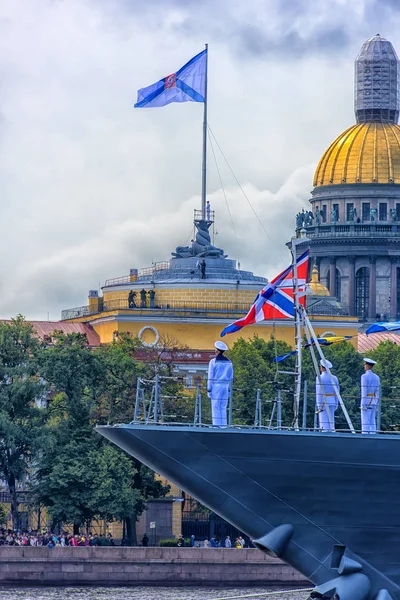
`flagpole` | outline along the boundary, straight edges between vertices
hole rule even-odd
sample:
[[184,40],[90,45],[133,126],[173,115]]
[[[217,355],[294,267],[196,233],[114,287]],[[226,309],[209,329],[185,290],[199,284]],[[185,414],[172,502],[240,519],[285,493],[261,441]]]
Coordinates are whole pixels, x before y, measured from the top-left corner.
[[203,141],[202,164],[202,219],[205,220],[206,216],[206,196],[207,174],[207,105],[208,71],[208,44],[205,44],[206,54],[205,86],[204,104],[203,123]]

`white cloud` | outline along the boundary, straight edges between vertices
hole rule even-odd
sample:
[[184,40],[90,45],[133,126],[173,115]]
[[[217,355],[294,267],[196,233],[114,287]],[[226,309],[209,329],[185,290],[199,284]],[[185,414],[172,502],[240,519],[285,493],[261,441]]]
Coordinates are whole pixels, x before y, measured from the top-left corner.
[[[323,1],[314,4],[311,12],[298,1],[254,0],[236,6],[225,0],[216,3],[148,0],[147,4],[122,0],[3,0],[0,7],[0,183],[2,276],[0,280],[0,317],[8,317],[22,311],[29,318],[50,316],[58,319],[60,309],[86,303],[87,290],[112,277],[128,273],[130,267],[166,259],[177,244],[184,244],[190,233],[193,208],[199,207],[202,106],[190,103],[153,110],[132,110],[137,90],[179,67],[203,47],[204,40],[210,43],[210,124],[236,174],[273,240],[269,242],[226,168],[220,164],[239,241],[234,238],[216,172],[209,152],[209,195],[217,214],[218,243],[245,268],[267,275],[288,259],[283,241],[290,237],[296,211],[308,201],[314,165],[331,140],[352,122],[352,62],[364,38],[376,32],[376,13],[367,14],[375,3],[358,0],[349,8],[340,0],[331,1],[328,14]],[[383,33],[400,49],[396,10]],[[257,34],[257,47],[248,43]],[[372,14],[375,25],[372,33],[369,23]]]

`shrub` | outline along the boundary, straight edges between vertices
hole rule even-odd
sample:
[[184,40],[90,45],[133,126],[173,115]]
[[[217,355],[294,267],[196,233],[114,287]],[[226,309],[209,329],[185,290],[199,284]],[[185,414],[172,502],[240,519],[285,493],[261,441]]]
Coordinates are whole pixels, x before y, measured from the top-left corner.
[[[173,539],[168,539],[160,540],[159,545],[161,547],[177,547],[178,538],[171,538]],[[189,538],[185,538],[185,546],[189,547],[190,545],[190,540]]]

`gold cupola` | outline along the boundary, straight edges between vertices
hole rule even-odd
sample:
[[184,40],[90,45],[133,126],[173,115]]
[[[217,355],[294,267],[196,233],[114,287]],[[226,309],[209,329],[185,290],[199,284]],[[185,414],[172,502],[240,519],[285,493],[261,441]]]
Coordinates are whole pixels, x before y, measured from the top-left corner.
[[313,296],[330,296],[330,292],[324,285],[320,283],[319,278],[318,267],[314,264],[311,275],[311,281],[309,284],[309,286]]
[[320,160],[314,176],[314,187],[339,184],[400,184],[400,126],[393,123],[385,123],[373,122],[354,125],[338,136],[325,152]]

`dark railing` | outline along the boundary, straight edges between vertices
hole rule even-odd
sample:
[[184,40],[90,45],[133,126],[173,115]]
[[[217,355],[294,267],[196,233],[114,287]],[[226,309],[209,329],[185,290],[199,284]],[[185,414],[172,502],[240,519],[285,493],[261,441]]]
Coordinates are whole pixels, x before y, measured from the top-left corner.
[[161,304],[157,304],[157,297],[156,295],[154,306],[150,306],[148,300],[146,305],[142,305],[140,299],[135,298],[135,302],[136,306],[132,306],[127,299],[120,299],[103,302],[103,312],[118,310],[131,310],[135,312],[141,312],[149,309],[162,312],[175,312],[206,313],[219,313],[226,314],[237,313],[244,314],[248,312],[250,305],[249,303],[221,302],[199,302],[193,301],[181,302],[183,301]]
[[[184,313],[195,314],[219,314],[242,315],[247,313],[250,307],[250,303],[220,302],[198,302],[194,301],[182,302],[172,302],[159,305],[156,301],[151,307],[148,300],[145,305],[142,305],[140,299],[136,298],[134,305],[126,299],[118,299],[104,302],[102,307],[98,312],[108,312],[118,310],[128,310],[134,313],[140,314],[149,310],[156,311],[160,314],[165,313],[175,313],[180,314]],[[61,320],[67,320],[87,316],[93,314],[99,314],[94,311],[90,311],[88,306],[63,310],[61,316]]]
[[327,225],[323,224],[318,226],[308,226],[306,229],[308,234],[312,237],[365,237],[366,234],[372,234],[376,236],[388,237],[400,235],[400,227],[396,224],[379,225],[374,222],[370,222],[368,223],[333,224]]
[[329,305],[326,303],[318,301],[317,300],[314,304],[311,300],[307,305],[307,311],[310,317],[317,316],[325,316],[329,317],[336,316],[351,316],[350,307],[345,305],[337,305],[333,304]]
[[88,305],[85,306],[77,307],[69,309],[62,310],[61,316],[61,320],[66,320],[70,319],[83,317],[87,316],[91,314],[96,314],[96,312],[90,309]]
[[[132,281],[145,283],[169,280],[170,281],[179,279],[192,280],[202,280],[200,270],[197,266],[182,268],[170,268],[169,263],[165,263],[166,267],[154,269],[153,266],[140,270],[137,279],[133,280],[130,275],[111,279],[107,279],[104,287],[130,284]],[[240,283],[241,280],[250,280],[253,282],[266,283],[266,278],[258,276],[254,276],[251,272],[238,270],[234,271],[228,268],[219,268],[209,269],[206,273],[206,279],[222,279]]]

